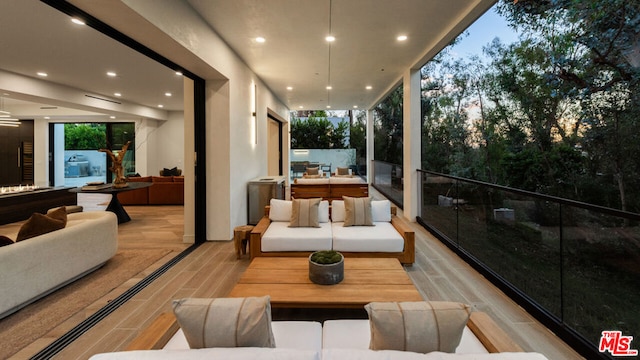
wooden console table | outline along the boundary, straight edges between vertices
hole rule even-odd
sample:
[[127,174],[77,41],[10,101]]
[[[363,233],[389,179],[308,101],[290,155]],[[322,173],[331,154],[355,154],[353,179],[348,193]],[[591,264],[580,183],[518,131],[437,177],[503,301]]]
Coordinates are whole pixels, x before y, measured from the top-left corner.
[[344,279],[341,283],[334,285],[320,285],[312,283],[308,276],[308,257],[258,257],[253,259],[251,263],[230,293],[229,297],[242,297],[270,295],[272,308],[361,308],[369,302],[378,301],[423,301],[422,297],[398,260],[394,258],[345,258],[345,270]]

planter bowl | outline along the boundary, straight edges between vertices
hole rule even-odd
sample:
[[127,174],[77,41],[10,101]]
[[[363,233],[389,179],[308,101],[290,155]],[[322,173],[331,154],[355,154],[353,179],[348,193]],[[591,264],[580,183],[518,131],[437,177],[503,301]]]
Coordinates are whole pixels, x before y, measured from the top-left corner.
[[322,285],[332,285],[340,283],[344,278],[344,257],[341,253],[341,259],[339,262],[331,264],[321,264],[310,261],[313,254],[309,255],[309,279],[314,283]]

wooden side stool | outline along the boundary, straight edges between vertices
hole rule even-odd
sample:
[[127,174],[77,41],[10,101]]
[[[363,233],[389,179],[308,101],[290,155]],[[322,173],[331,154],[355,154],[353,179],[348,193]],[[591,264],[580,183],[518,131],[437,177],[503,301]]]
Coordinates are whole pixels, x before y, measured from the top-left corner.
[[245,225],[241,226],[234,227],[234,245],[237,257],[237,259],[240,259],[242,254],[243,255],[247,253],[247,245],[249,241],[250,235],[254,227],[253,225]]

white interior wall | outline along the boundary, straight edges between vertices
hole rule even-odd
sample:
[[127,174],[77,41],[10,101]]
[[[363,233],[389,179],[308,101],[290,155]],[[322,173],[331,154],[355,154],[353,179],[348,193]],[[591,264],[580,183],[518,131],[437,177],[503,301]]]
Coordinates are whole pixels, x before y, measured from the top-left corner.
[[[247,223],[247,181],[253,178],[267,173],[267,107],[284,119],[288,119],[288,110],[209,26],[202,19],[191,7],[184,3],[169,0],[137,1],[122,0],[127,5],[208,65],[224,78],[207,78],[207,106],[206,133],[207,141],[207,240],[230,240],[233,235],[233,227]],[[251,112],[254,107],[256,111],[258,140],[256,145],[254,122]],[[256,85],[255,106],[252,102],[252,84]],[[199,69],[189,69],[197,73]],[[179,63],[181,59],[173,59]]]
[[185,147],[184,138],[184,121],[183,112],[170,112],[168,121],[161,121],[157,122],[156,134],[154,138],[156,145],[154,161],[148,163],[149,168],[148,170],[150,175],[158,175],[160,170],[164,168],[170,168],[177,167],[184,170],[184,160],[183,156]]

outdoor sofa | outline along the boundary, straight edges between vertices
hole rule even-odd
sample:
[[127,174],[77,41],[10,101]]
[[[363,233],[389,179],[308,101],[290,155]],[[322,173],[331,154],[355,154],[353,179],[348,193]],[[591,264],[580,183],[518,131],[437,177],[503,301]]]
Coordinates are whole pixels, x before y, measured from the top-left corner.
[[359,177],[349,177],[332,176],[330,177],[319,177],[315,178],[309,177],[295,179],[291,186],[291,198],[299,199],[316,198],[320,197],[330,202],[334,200],[341,200],[343,196],[358,197],[365,197],[369,196],[369,186],[364,180]]
[[[439,351],[424,353],[394,350],[369,350],[373,330],[369,319],[348,319],[326,320],[322,323],[314,321],[272,321],[268,318],[276,347],[208,347],[190,350],[189,343],[174,314],[169,312],[161,314],[130,343],[125,351],[99,354],[92,356],[90,360],[168,359],[172,360],[185,359],[252,359],[311,359],[315,360],[352,359],[392,360],[399,359],[424,359],[443,360],[447,359],[468,360],[545,360],[545,356],[539,353],[525,352],[485,312],[471,312],[454,353],[447,353]],[[232,328],[227,331],[234,333]]]
[[292,201],[272,199],[269,206],[265,207],[265,215],[254,228],[250,236],[249,246],[252,259],[259,256],[308,256],[312,251],[327,250],[333,250],[340,251],[345,257],[396,257],[403,265],[412,265],[415,260],[415,233],[404,220],[395,215],[396,208],[391,206],[389,200],[371,201],[373,220],[374,226],[356,226],[344,227],[345,210],[343,200],[333,200],[331,207],[331,217],[329,202],[324,199],[319,205],[319,227],[289,227],[291,216]]

